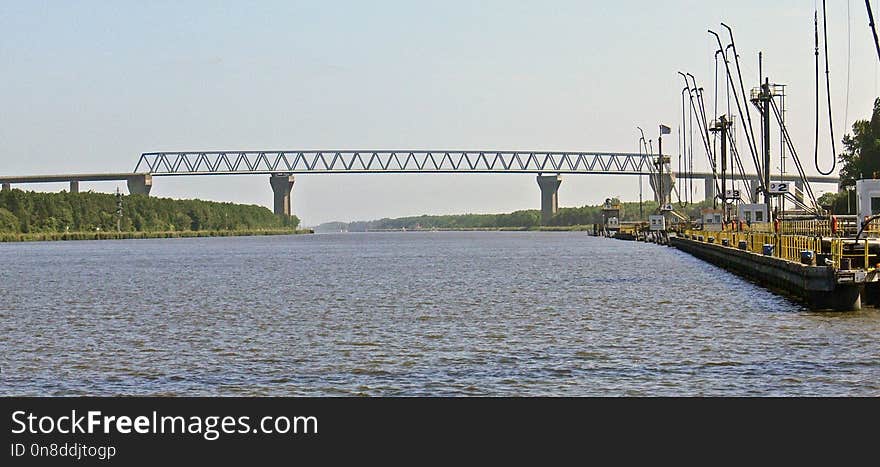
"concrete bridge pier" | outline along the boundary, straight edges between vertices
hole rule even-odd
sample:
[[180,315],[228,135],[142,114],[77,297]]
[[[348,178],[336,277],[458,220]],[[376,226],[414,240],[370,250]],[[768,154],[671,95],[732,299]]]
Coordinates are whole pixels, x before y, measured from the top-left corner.
[[713,200],[716,196],[715,185],[714,178],[710,177],[704,178],[704,190],[705,200]]
[[270,176],[270,184],[272,188],[274,196],[274,214],[289,216],[292,214],[291,209],[291,193],[294,182],[294,176],[289,174],[274,174]]
[[[152,176],[149,174],[140,174],[126,178],[129,192],[132,195],[149,195],[152,185]],[[73,188],[72,183],[70,188]]]
[[803,181],[799,180],[795,181],[795,197],[799,202],[803,203],[804,201],[804,191],[805,187]]
[[675,184],[676,178],[669,172],[664,172],[662,180],[663,194],[659,193],[658,181],[660,180],[659,174],[652,174],[649,178],[649,183],[654,193],[654,200],[660,204],[666,204],[671,202],[671,197]]
[[5,182],[3,183],[2,184],[2,191],[10,191],[11,189],[11,183],[7,183]]
[[69,193],[78,193],[79,191],[79,181],[70,181],[70,186]]
[[750,203],[754,204],[758,203],[758,189],[760,186],[760,181],[756,178],[746,180],[746,184],[748,191],[748,199]]
[[554,214],[558,213],[558,189],[562,181],[562,177],[558,175],[549,176],[537,175],[537,182],[541,191],[541,225],[547,224]]

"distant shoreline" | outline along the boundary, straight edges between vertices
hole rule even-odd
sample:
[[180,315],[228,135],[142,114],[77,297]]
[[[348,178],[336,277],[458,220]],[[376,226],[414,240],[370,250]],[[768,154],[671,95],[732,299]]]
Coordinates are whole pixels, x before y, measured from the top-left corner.
[[315,232],[311,229],[300,229],[296,230],[286,229],[266,229],[264,230],[216,230],[194,231],[133,231],[125,232],[105,231],[83,232],[51,232],[29,233],[0,233],[0,243],[47,241],[105,240],[134,239],[179,238],[208,237],[258,236],[271,235],[287,235],[310,234]]
[[531,231],[554,232],[583,231],[593,231],[593,225],[575,225],[573,226],[542,226],[520,227],[490,227],[468,228],[432,228],[410,229],[370,229],[363,231],[349,231],[315,230],[316,233],[367,233],[390,232],[421,232],[444,231]]

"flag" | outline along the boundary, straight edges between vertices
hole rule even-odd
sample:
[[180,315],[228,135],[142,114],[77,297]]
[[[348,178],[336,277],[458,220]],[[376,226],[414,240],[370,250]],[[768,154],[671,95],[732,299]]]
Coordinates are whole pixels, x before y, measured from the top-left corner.
[[659,129],[660,127],[660,133],[661,135],[666,134],[670,134],[671,132],[671,128],[665,125],[661,124],[660,123]]

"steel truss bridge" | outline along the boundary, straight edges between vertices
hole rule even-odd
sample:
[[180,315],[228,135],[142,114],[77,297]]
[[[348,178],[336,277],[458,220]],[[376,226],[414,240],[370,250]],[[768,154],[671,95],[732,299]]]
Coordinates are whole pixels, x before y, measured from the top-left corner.
[[579,174],[652,174],[655,155],[623,153],[521,151],[371,150],[294,150],[290,151],[224,151],[202,152],[158,152],[142,154],[133,172],[147,172],[153,175],[192,175],[342,173],[532,173]]
[[[10,190],[12,184],[68,181],[71,193],[78,191],[80,181],[125,180],[131,194],[149,195],[153,176],[268,174],[274,197],[275,214],[291,215],[291,193],[295,174],[370,173],[523,173],[538,174],[537,180],[541,193],[542,219],[548,220],[558,209],[558,190],[564,174],[650,175],[649,180],[656,199],[669,199],[676,178],[704,179],[707,200],[714,197],[714,179],[711,173],[672,174],[668,163],[663,166],[662,194],[658,193],[657,154],[549,151],[388,150],[273,150],[269,151],[187,151],[142,153],[132,173],[45,175],[0,177],[3,190]],[[808,182],[837,183],[837,177],[811,177]],[[757,180],[757,175],[748,175],[749,179]],[[783,180],[796,178],[784,175]]]

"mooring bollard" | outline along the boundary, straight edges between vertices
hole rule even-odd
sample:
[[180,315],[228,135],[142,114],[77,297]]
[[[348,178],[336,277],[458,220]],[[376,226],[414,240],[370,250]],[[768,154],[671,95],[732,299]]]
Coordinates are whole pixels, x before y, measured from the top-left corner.
[[800,250],[800,256],[801,264],[808,265],[815,265],[815,255],[813,251],[809,250]]
[[764,256],[771,256],[773,255],[774,245],[772,244],[763,244],[763,248],[762,251]]
[[729,247],[729,240],[727,239],[722,239],[721,244],[722,242],[722,246]]
[[740,240],[738,243],[738,248],[741,250],[747,250],[748,246],[748,245],[747,241],[743,240]]

